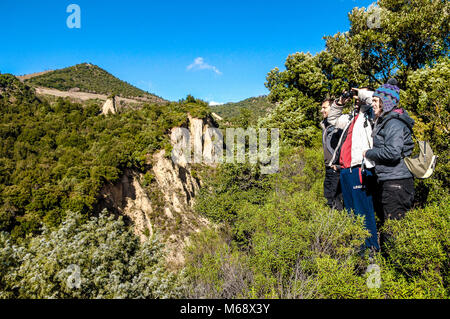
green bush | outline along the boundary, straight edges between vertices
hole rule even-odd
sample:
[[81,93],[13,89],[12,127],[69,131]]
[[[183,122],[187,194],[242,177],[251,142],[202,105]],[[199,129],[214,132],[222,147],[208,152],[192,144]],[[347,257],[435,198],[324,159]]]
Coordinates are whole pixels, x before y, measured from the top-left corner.
[[223,298],[227,299],[239,297],[242,298],[248,295],[249,285],[252,279],[247,260],[245,255],[239,252],[236,247],[232,248],[227,244],[230,235],[227,230],[211,229],[195,234],[192,238],[191,244],[187,248],[187,257],[184,278],[185,278],[183,296],[190,298]]
[[408,77],[406,90],[401,92],[401,103],[403,107],[413,114],[415,121],[414,131],[416,136],[420,139],[429,141],[435,154],[439,156],[435,171],[432,178],[424,180],[417,180],[416,185],[418,197],[416,201],[421,204],[441,201],[442,197],[448,195],[448,191],[450,187],[450,137],[448,124],[450,119],[450,100],[448,92],[448,84],[450,81],[450,59],[448,56],[440,59],[433,65],[412,72]]
[[35,237],[26,245],[20,246],[13,244],[7,233],[0,233],[0,298],[166,298],[179,296],[180,289],[175,276],[165,270],[162,246],[156,238],[150,238],[142,244],[130,229],[126,227],[122,219],[115,219],[104,211],[98,217],[94,217],[85,222],[80,214],[69,212],[60,227],[53,231],[47,229],[40,235]]
[[[443,198],[440,205],[432,205],[408,212],[404,220],[388,221],[382,231],[388,234],[390,242],[383,252],[370,256],[363,250],[365,238],[370,234],[364,227],[363,219],[349,214],[345,211],[329,210],[323,197],[323,185],[324,171],[322,153],[319,148],[305,149],[287,147],[280,150],[280,172],[264,178],[264,197],[252,196],[260,191],[260,184],[248,172],[241,176],[244,168],[219,166],[217,174],[206,180],[204,190],[197,198],[199,212],[220,223],[225,230],[220,236],[216,230],[210,230],[199,234],[187,252],[188,270],[185,274],[189,295],[210,298],[448,298],[449,264],[449,201],[447,197]],[[372,273],[367,271],[370,264],[379,266],[380,287],[369,287],[368,282],[374,278]],[[228,277],[234,288],[224,291]],[[233,197],[233,189],[240,190],[240,196]]]
[[440,204],[433,204],[428,206],[423,209],[418,209],[408,212],[405,218],[399,221],[393,220],[388,221],[383,230],[390,239],[387,244],[387,250],[389,259],[395,269],[408,278],[423,278],[421,279],[433,278],[438,284],[435,288],[442,287],[448,287],[450,282],[450,217],[449,213],[450,209],[450,199],[448,195],[442,200]]
[[[324,202],[321,198],[322,169],[317,170],[317,161],[321,162],[320,150],[282,149],[280,161],[280,172],[261,180],[247,170],[252,166],[233,167],[226,163],[220,167],[217,174],[203,188],[214,192],[203,191],[197,198],[197,210],[216,221],[224,222],[230,226],[228,244],[226,240],[209,239],[198,243],[189,251],[191,263],[196,265],[195,282],[210,282],[212,278],[228,277],[224,269],[230,269],[222,263],[230,263],[229,259],[220,261],[225,256],[236,255],[241,262],[239,266],[248,284],[232,296],[237,297],[244,292],[246,297],[265,298],[281,297],[318,296],[316,288],[303,286],[304,282],[313,282],[317,275],[318,267],[316,260],[327,256],[341,263],[349,258],[356,258],[368,233],[362,228],[362,220],[357,220],[343,212],[331,211],[325,207]],[[217,286],[214,295],[220,295]],[[206,249],[208,253],[197,255]]]
[[196,198],[195,206],[195,210],[199,213],[210,218],[216,222],[231,221],[235,219],[238,211],[244,201],[256,204],[263,202],[267,192],[270,188],[267,177],[261,174],[257,165],[245,164],[233,164],[229,163],[223,165],[211,176],[204,175],[205,180],[208,180],[207,184],[200,191],[200,196]]

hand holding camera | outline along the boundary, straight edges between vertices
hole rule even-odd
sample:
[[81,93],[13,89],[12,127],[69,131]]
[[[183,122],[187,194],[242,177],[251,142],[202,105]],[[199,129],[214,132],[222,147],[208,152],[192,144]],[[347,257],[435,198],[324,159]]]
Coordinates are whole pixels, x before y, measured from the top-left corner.
[[344,91],[340,98],[339,99],[338,103],[341,105],[343,105],[345,104],[355,97],[357,98],[358,96],[358,90],[360,89],[354,88],[353,88],[349,91]]

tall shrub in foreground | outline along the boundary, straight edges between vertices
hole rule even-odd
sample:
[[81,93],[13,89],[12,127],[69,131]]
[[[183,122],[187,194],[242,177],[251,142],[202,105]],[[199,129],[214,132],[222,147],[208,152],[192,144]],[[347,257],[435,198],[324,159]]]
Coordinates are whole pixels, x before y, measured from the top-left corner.
[[88,222],[82,222],[81,214],[69,212],[60,227],[56,230],[44,229],[42,234],[33,238],[26,247],[13,245],[7,233],[0,234],[0,270],[1,274],[0,285],[0,297],[5,298],[165,298],[178,296],[176,285],[176,277],[165,270],[162,247],[156,238],[150,238],[142,244],[121,219],[115,219],[104,211],[97,217],[92,217]]

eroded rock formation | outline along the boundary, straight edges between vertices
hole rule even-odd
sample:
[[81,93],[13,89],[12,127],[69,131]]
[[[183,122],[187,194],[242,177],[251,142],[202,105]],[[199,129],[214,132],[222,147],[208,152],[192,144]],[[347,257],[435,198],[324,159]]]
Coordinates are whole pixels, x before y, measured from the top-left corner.
[[[139,172],[129,169],[125,171],[120,181],[114,184],[107,185],[101,190],[100,209],[106,208],[110,211],[126,216],[133,224],[135,233],[143,240],[157,232],[166,244],[168,261],[175,267],[182,265],[184,261],[183,252],[191,234],[211,225],[209,221],[195,213],[193,209],[194,199],[198,193],[202,182],[193,174],[191,165],[187,163],[174,163],[169,155],[162,150],[149,157],[146,163],[148,168],[145,172]],[[200,155],[209,156],[202,150],[208,150],[208,146],[211,142],[206,129],[214,126],[210,119],[197,119],[189,116],[190,139],[192,150],[201,151]]]
[[103,105],[102,110],[102,114],[107,115],[110,113],[115,114],[117,110],[116,111],[116,107],[115,98],[114,97],[112,98],[108,98]]

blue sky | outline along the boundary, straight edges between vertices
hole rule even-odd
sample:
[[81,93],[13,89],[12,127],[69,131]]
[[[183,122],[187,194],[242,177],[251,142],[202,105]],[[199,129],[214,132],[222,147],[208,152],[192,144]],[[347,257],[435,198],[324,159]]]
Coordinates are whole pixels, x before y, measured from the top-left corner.
[[[221,103],[239,100],[268,93],[264,85],[266,74],[275,67],[284,68],[285,59],[289,54],[302,51],[316,53],[324,49],[325,42],[321,37],[348,30],[349,24],[347,14],[354,7],[367,6],[374,1],[356,0],[292,1],[284,0],[271,1],[263,0],[180,1],[160,0],[136,1],[48,0],[32,1],[0,0],[0,29],[3,33],[0,48],[0,72],[18,75],[65,67],[84,62],[96,64],[123,80],[166,99],[175,101],[190,94],[202,99]],[[66,21],[70,14],[65,9],[72,3],[81,7],[81,29],[68,29]]]

